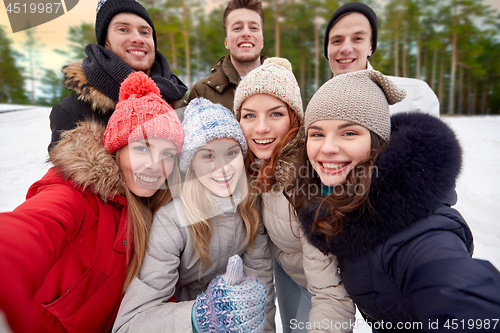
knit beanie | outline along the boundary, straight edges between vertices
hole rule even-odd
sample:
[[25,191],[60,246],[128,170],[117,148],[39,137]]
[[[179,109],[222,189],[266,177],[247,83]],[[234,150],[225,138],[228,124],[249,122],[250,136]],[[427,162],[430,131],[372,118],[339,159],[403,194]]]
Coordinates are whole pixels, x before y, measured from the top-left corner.
[[375,51],[377,46],[378,26],[377,16],[373,9],[365,4],[358,2],[350,2],[343,5],[336,10],[333,14],[327,26],[325,31],[324,44],[324,54],[327,60],[328,59],[328,55],[329,33],[332,28],[334,23],[338,18],[344,14],[352,12],[356,12],[364,15],[368,20],[372,29],[372,56]]
[[110,154],[123,147],[129,143],[140,139],[153,138],[163,138],[172,141],[176,146],[179,154],[183,143],[183,129],[181,123],[172,107],[161,98],[160,90],[151,78],[141,71],[131,73],[121,84],[119,99],[115,109],[109,120],[104,134],[103,141],[104,146]]
[[235,92],[233,109],[237,119],[243,103],[247,98],[255,94],[268,94],[277,97],[287,104],[300,120],[303,118],[303,106],[299,86],[293,73],[291,63],[285,58],[272,57],[265,60],[263,64],[250,72],[239,84]]
[[182,153],[180,158],[179,167],[182,174],[186,172],[195,154],[201,146],[215,139],[225,138],[229,138],[233,139],[239,143],[245,159],[248,149],[247,142],[238,122],[229,109],[219,104],[216,104],[202,97],[191,100],[185,110],[183,123],[184,131],[184,143],[182,147]]
[[135,14],[141,17],[149,24],[153,31],[153,38],[155,46],[155,51],[157,48],[156,32],[152,21],[146,9],[138,2],[134,0],[99,0],[96,11],[96,15],[95,32],[98,45],[105,46],[108,27],[113,17],[121,13],[130,13]]
[[361,70],[354,72],[335,76],[320,87],[320,89],[314,94],[309,103],[305,115],[305,133],[307,134],[308,127],[313,123],[320,120],[334,119],[346,120],[363,126],[380,136],[384,141],[388,142],[391,130],[389,106],[403,100],[407,94],[403,89],[398,87],[389,79],[377,70]]

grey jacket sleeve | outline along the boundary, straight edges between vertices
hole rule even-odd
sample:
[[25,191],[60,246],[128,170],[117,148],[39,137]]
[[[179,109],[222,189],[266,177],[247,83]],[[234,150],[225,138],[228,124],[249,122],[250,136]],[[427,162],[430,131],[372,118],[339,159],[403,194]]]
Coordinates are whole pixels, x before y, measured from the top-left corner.
[[[269,237],[262,221],[260,221],[257,235],[253,247],[246,250],[242,257],[242,259],[244,266],[244,272],[246,276],[254,276],[266,285],[268,293],[267,294],[268,298],[265,310],[266,312],[266,317],[265,332],[275,332],[275,315],[276,309],[274,301],[273,268],[273,256],[271,250]],[[260,197],[257,201],[260,202]]]
[[178,268],[180,264],[180,257],[185,247],[187,236],[184,229],[175,220],[175,209],[167,210],[168,205],[162,208],[155,216],[150,235],[147,253],[141,266],[140,272],[127,289],[121,304],[112,332],[192,332],[191,313],[195,301],[177,302],[168,302],[175,292],[175,286],[179,277]]
[[312,307],[309,314],[309,321],[312,323],[318,323],[316,327],[322,328],[318,330],[309,330],[310,333],[329,332],[339,333],[352,332],[352,325],[355,321],[355,307],[343,284],[338,267],[339,263],[337,257],[331,254],[325,255],[312,245],[302,235],[303,245],[303,252],[304,256],[303,260],[304,270],[308,283],[308,289],[312,294]]

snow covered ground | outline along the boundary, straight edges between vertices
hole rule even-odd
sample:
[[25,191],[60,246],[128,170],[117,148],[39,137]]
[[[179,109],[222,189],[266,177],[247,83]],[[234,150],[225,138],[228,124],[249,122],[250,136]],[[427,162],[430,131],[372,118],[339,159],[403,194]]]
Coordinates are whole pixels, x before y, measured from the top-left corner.
[[[500,163],[500,116],[478,117],[442,117],[455,131],[464,149],[464,159],[463,168],[457,186],[459,200],[456,206],[468,222],[475,238],[475,250],[474,257],[488,260],[500,270],[500,228],[497,224],[500,220],[500,174],[498,170]],[[43,176],[50,166],[44,161],[48,158],[47,149],[51,134],[48,119],[50,108],[0,104],[0,142],[3,142],[0,151],[0,174],[0,212],[12,210],[24,201],[28,187]],[[354,333],[371,332],[365,325],[361,324],[355,328]],[[278,332],[281,332],[281,326],[278,319]]]

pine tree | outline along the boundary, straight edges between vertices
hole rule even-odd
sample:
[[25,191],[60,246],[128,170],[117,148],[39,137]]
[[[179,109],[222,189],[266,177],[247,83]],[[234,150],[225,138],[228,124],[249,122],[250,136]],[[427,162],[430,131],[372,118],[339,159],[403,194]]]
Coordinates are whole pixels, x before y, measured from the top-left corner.
[[15,59],[20,56],[11,47],[12,42],[7,37],[3,26],[0,26],[0,103],[23,104],[27,104],[28,100],[24,86],[24,79],[22,75],[23,69],[17,65]]

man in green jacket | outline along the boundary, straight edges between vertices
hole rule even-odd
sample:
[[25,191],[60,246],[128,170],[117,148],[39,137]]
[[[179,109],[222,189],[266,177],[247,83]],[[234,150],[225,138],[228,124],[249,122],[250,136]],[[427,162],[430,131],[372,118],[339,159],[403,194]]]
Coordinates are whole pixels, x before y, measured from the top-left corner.
[[266,57],[260,54],[264,44],[263,31],[263,26],[264,16],[262,8],[262,4],[260,0],[232,0],[228,3],[223,16],[224,22],[225,38],[224,43],[230,54],[218,60],[211,72],[211,74],[195,83],[188,97],[188,101],[198,97],[203,97],[215,103],[221,104],[232,111],[233,109],[234,92],[240,80],[244,77],[252,70],[260,66]]

